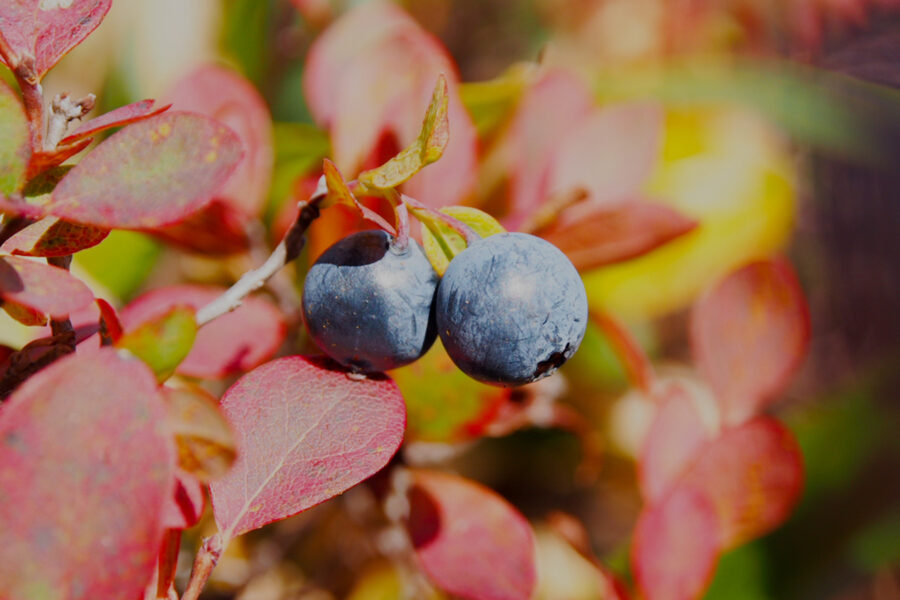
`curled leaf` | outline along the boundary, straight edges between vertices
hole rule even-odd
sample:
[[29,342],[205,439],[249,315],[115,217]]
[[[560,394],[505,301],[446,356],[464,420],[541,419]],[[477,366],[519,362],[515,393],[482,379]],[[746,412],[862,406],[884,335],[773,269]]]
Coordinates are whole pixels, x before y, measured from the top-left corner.
[[[466,249],[467,245],[462,236],[440,220],[423,211],[415,211],[416,216],[423,222],[422,234],[423,248],[434,269],[439,275],[443,274],[453,257]],[[440,212],[459,220],[473,229],[480,237],[486,237],[507,231],[492,216],[476,208],[460,206],[441,207]]]
[[344,205],[355,209],[366,219],[374,223],[392,235],[396,235],[396,229],[376,212],[361,204],[348,187],[341,174],[333,162],[326,158],[323,162],[323,170],[328,192],[326,202]]
[[222,477],[232,465],[236,456],[234,435],[231,427],[220,410],[218,401],[201,387],[194,385],[180,385],[176,387],[163,387],[163,393],[168,405],[170,422],[175,438],[180,468],[202,481],[208,481]]

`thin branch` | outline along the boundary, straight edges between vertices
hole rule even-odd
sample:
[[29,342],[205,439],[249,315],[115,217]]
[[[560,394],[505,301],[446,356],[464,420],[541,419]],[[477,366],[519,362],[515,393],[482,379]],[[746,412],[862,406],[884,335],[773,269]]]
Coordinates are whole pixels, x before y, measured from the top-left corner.
[[44,108],[43,103],[43,93],[35,67],[35,57],[27,55],[19,57],[13,54],[6,56],[13,51],[6,45],[0,51],[13,72],[21,91],[29,128],[31,147],[33,153],[41,151],[43,147],[42,141]]
[[224,546],[219,533],[208,538],[204,539],[200,549],[195,559],[189,581],[181,600],[198,600],[199,596],[224,550]]
[[200,309],[196,314],[197,324],[201,326],[239,307],[246,296],[263,286],[269,278],[299,255],[305,242],[305,232],[311,224],[320,214],[319,204],[324,197],[317,189],[310,200],[301,204],[299,213],[294,223],[262,266],[246,273],[224,293],[213,301]]

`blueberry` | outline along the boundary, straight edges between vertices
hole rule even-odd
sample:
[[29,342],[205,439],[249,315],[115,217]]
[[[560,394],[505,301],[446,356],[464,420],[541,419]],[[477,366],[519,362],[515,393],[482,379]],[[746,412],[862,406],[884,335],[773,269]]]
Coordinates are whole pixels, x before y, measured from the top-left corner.
[[446,350],[457,366],[471,377],[487,383],[506,386],[526,384],[550,375],[575,353],[586,331],[588,316],[587,298],[583,282],[573,265],[561,251],[543,239],[523,233],[503,233],[473,243],[451,261],[438,287],[435,309],[438,331]]
[[358,371],[369,372],[389,370],[414,361],[427,351],[436,337],[432,307],[438,277],[418,244],[412,239],[403,252],[396,248],[390,235],[380,230],[369,230],[350,235],[328,248],[310,269],[305,279],[302,302],[304,316],[310,335],[321,350],[343,365]]

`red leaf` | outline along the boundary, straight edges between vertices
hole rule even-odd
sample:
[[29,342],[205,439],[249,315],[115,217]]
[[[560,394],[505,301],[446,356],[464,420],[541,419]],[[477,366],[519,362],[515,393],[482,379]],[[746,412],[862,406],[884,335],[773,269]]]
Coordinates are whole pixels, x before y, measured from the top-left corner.
[[709,388],[700,387],[697,383],[679,379],[664,379],[657,382],[652,394],[659,407],[643,442],[639,459],[638,475],[642,493],[646,501],[651,503],[662,497],[690,466],[700,451],[718,434],[718,414]]
[[244,156],[225,185],[218,191],[215,197],[246,216],[257,216],[262,209],[269,189],[274,159],[272,121],[266,103],[254,86],[236,72],[216,65],[205,65],[190,72],[174,85],[167,98],[177,110],[191,111],[208,116],[227,126],[236,134],[244,148]]
[[109,230],[68,222],[55,217],[47,217],[24,228],[6,240],[0,247],[0,252],[11,254],[40,257],[46,257],[65,256],[96,245],[102,241],[108,234]]
[[711,579],[720,553],[718,523],[714,507],[705,496],[689,487],[677,486],[659,503],[644,509],[636,525],[631,551],[632,569],[637,587],[642,597],[654,600],[693,600],[701,597]]
[[508,142],[512,163],[511,198],[512,204],[509,215],[503,220],[504,227],[511,230],[517,229],[546,200],[546,173],[548,165],[566,133],[582,118],[591,111],[592,98],[589,90],[577,77],[563,70],[547,71],[523,96],[510,127]]
[[47,315],[55,319],[65,318],[73,311],[92,303],[93,295],[86,285],[63,269],[25,258],[6,256],[0,258],[0,298],[5,302],[22,306],[32,311]]
[[757,414],[771,402],[803,360],[810,336],[809,314],[804,295],[791,266],[783,260],[767,260],[752,263],[729,275],[695,305],[691,319],[691,342],[699,369],[710,382],[722,406],[723,419],[726,424],[738,424]]
[[68,145],[114,127],[118,127],[143,120],[166,111],[172,105],[167,105],[154,109],[155,100],[151,99],[147,99],[117,108],[82,124],[73,132],[61,140],[60,145]]
[[[285,334],[285,326],[282,316],[270,302],[261,297],[248,297],[239,308],[210,322],[199,330],[190,353],[175,371],[184,375],[203,378],[215,378],[252,369],[273,355],[283,341]],[[121,311],[120,320],[126,332],[132,331],[140,325],[164,314],[176,306],[187,306],[196,310],[206,305],[224,292],[224,288],[189,285],[177,285],[153,290],[139,297]]]
[[373,153],[385,134],[394,135],[402,148],[416,140],[439,73],[447,77],[449,93],[450,141],[440,160],[413,177],[406,185],[406,192],[433,207],[460,203],[474,185],[477,136],[473,122],[461,103],[455,66],[444,48],[395,4],[384,2],[370,2],[349,11],[331,25],[316,41],[310,51],[304,76],[304,88],[311,111],[318,122],[329,127],[335,162],[342,172],[352,177]]
[[175,224],[149,231],[155,236],[173,244],[194,252],[221,254],[232,254],[245,251],[249,245],[247,215],[224,201],[215,198],[202,210]]
[[666,206],[642,201],[631,201],[618,206],[606,207],[584,202],[565,210],[552,225],[539,234],[562,250],[579,270],[584,271],[636,257],[651,251],[691,231],[697,226],[697,222]]
[[235,167],[241,156],[240,142],[233,132],[208,117],[189,113],[169,112],[134,124],[114,134],[90,153],[61,180],[45,208],[50,213],[69,220],[101,227],[140,229],[155,228],[181,220],[205,206]]
[[534,538],[530,525],[520,513],[492,490],[464,478],[434,471],[414,470],[413,484],[409,492],[410,510],[407,526],[419,561],[427,574],[437,586],[451,594],[477,600],[518,600],[532,596],[536,581]]
[[239,458],[225,477],[210,484],[215,517],[225,540],[277,520],[296,514],[343,492],[383,468],[400,446],[405,426],[405,406],[396,384],[387,377],[354,380],[325,360],[296,356],[282,358],[263,365],[240,379],[223,396],[221,407],[236,431]]
[[205,505],[205,499],[201,482],[189,474],[179,469],[175,473],[173,480],[173,490],[166,499],[162,513],[162,527],[172,529],[188,529],[197,523],[202,515]]
[[122,327],[115,309],[106,301],[102,299],[96,299],[96,303],[100,314],[97,327],[101,330],[101,334],[108,336],[110,342],[114,344],[122,337],[123,332]]
[[567,131],[553,155],[547,176],[546,193],[550,196],[569,193],[574,190],[583,189],[589,193],[588,203],[600,206],[627,199],[641,186],[650,174],[658,155],[663,116],[661,107],[648,103],[631,103],[595,109],[580,119]]
[[4,599],[52,598],[83,599],[92,598],[138,598],[151,576],[162,535],[161,513],[164,500],[171,489],[174,458],[163,405],[157,394],[155,378],[140,362],[119,357],[112,349],[88,355],[73,355],[59,360],[26,381],[0,410],[0,524],[5,539],[0,548],[0,580]]
[[710,500],[718,515],[721,535],[720,544],[725,550],[767,533],[786,520],[799,498],[803,483],[803,471],[802,456],[793,434],[776,420],[768,417],[759,417],[740,426],[724,431],[721,436],[703,449],[680,484],[702,492]]
[[12,60],[17,60],[27,56],[34,57],[36,74],[40,77],[62,57],[78,44],[98,26],[110,8],[112,0],[14,0],[0,3],[0,33],[15,56],[3,58],[10,68],[15,68],[15,64],[8,64]]

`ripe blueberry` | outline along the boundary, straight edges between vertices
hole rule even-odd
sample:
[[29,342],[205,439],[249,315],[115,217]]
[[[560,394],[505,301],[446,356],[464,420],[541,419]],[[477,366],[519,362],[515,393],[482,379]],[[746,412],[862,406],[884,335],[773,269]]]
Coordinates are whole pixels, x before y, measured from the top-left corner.
[[326,250],[310,269],[304,283],[302,302],[304,317],[310,335],[321,350],[343,365],[359,371],[372,372],[392,369],[414,361],[427,351],[436,337],[432,307],[438,277],[418,244],[411,239],[407,248],[401,251],[394,246],[390,235],[380,229],[355,233],[339,241]]
[[435,309],[438,331],[446,350],[457,366],[471,377],[487,383],[510,386],[529,383],[550,375],[575,353],[585,333],[588,319],[587,297],[581,278],[568,258],[552,244],[532,235],[504,232],[473,243],[451,261],[438,287]]

